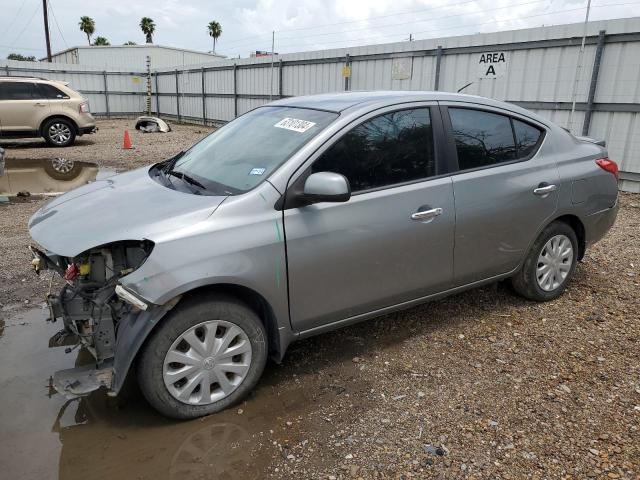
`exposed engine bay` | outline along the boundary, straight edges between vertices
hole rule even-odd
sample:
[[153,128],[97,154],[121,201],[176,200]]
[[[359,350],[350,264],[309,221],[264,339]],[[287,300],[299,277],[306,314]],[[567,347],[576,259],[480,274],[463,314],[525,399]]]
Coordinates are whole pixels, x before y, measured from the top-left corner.
[[144,241],[122,241],[91,249],[73,258],[60,256],[31,247],[34,257],[32,264],[35,271],[52,270],[61,276],[65,282],[59,293],[49,292],[47,299],[51,322],[62,321],[63,328],[50,339],[49,347],[66,346],[68,352],[77,347],[83,347],[95,357],[95,365],[85,369],[90,378],[77,379],[77,372],[70,376],[68,371],[57,372],[54,378],[54,387],[69,397],[88,393],[102,385],[110,387],[118,332],[123,319],[146,309],[147,305],[118,285],[118,280],[141,266],[153,249],[153,242]]

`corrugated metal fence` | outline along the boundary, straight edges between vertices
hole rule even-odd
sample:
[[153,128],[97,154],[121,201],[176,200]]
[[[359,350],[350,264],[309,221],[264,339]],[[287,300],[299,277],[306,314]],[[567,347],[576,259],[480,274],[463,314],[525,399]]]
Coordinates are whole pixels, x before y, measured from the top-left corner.
[[[271,62],[269,58],[228,60],[176,70],[156,69],[152,75],[152,111],[182,121],[202,123],[225,122],[273,99],[280,97],[349,90],[429,90],[456,91],[468,84],[464,92],[508,101],[532,110],[577,133],[606,139],[611,157],[621,163],[623,188],[638,191],[640,186],[640,18],[589,23],[581,68],[577,68],[583,26],[576,24],[496,33],[283,55]],[[94,112],[106,115],[137,114],[145,110],[146,79],[143,72],[127,72],[107,71],[79,66],[56,66],[39,63],[5,62],[3,67],[9,75],[35,74],[68,81],[88,97]],[[503,70],[487,78],[479,68],[481,56],[497,52],[504,54]],[[573,99],[576,103],[576,113],[570,126],[569,116]]]

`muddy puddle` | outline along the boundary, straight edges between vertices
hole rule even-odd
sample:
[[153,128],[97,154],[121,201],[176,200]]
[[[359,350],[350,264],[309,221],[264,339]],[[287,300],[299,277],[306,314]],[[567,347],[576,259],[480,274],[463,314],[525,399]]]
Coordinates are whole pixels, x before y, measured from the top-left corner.
[[159,415],[147,404],[131,379],[119,397],[113,399],[100,391],[79,400],[68,401],[49,387],[49,376],[56,370],[73,367],[86,361],[86,352],[65,353],[63,348],[47,349],[47,340],[60,326],[46,323],[47,310],[39,308],[22,313],[0,311],[0,421],[2,431],[0,438],[1,478],[46,479],[258,479],[266,477],[273,455],[283,455],[274,445],[293,441],[295,432],[282,425],[314,405],[297,382],[288,382],[286,376],[278,372],[282,367],[269,364],[259,387],[248,400],[234,408],[202,419],[184,422],[171,421]]
[[7,196],[17,195],[21,192],[27,192],[32,195],[55,195],[63,193],[93,181],[112,176],[116,172],[111,169],[99,169],[96,163],[76,161],[60,157],[58,158],[26,159],[18,159],[8,158],[4,160],[4,172],[0,172],[0,195]]

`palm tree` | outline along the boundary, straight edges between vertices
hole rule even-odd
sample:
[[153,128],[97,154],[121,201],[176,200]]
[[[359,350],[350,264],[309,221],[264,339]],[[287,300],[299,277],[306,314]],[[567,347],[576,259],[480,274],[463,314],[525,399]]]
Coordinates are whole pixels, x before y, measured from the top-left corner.
[[91,17],[87,16],[82,16],[79,23],[80,30],[84,32],[87,36],[88,42],[91,46],[91,36],[95,31],[95,21]]
[[155,30],[155,23],[151,18],[147,17],[143,17],[140,22],[140,27],[146,37],[146,43],[153,44],[152,36]]
[[107,38],[106,38],[102,36],[97,36],[94,42],[94,46],[108,46],[111,44],[110,43]]
[[215,53],[215,48],[217,39],[221,36],[222,32],[221,25],[216,21],[211,21],[208,25],[208,30],[209,34],[213,39],[213,53]]

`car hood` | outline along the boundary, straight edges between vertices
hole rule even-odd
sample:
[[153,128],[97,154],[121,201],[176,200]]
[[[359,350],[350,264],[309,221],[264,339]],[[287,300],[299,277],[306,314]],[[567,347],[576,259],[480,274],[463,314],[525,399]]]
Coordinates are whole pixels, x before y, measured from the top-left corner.
[[73,257],[91,248],[116,241],[148,239],[152,241],[161,234],[192,225],[209,217],[227,196],[200,196],[173,190],[158,183],[149,176],[149,166],[91,183],[71,191],[55,199],[36,212],[29,221],[29,231],[33,239],[45,249],[62,256]]

